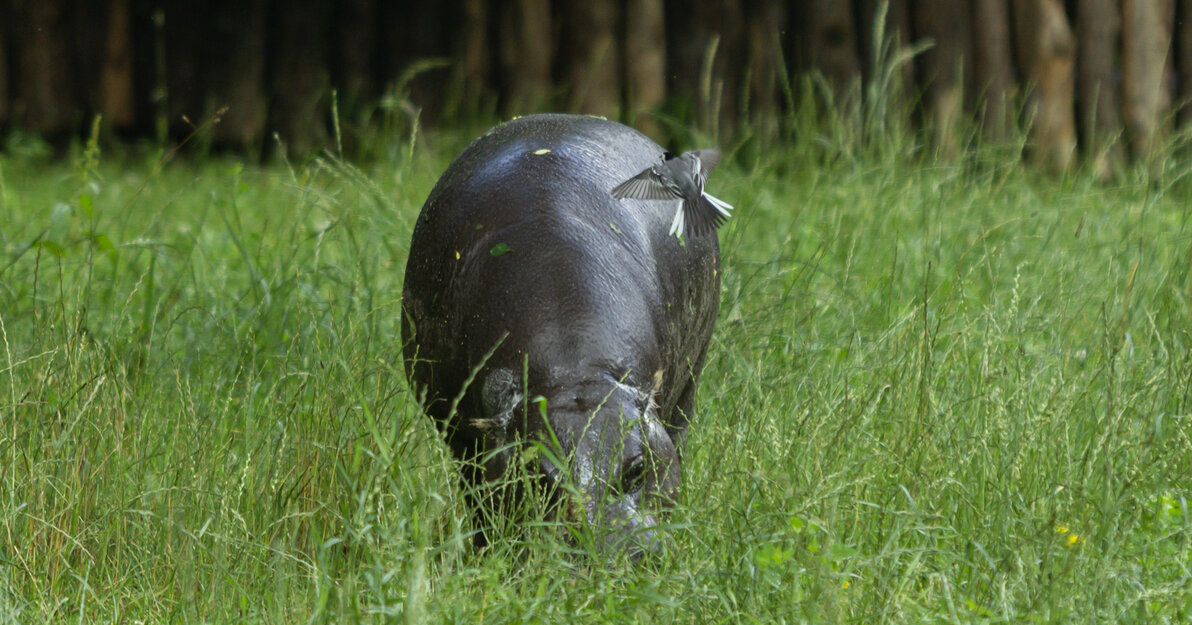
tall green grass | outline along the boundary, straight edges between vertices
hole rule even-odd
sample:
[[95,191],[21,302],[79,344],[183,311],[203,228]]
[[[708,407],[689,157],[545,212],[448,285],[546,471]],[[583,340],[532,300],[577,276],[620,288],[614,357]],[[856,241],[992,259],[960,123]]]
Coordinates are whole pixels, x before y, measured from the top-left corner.
[[1186,622],[1192,611],[1192,245],[1192,196],[1180,158],[1104,185],[1081,173],[1059,181],[1037,176],[1017,163],[1016,150],[976,146],[952,160],[931,160],[905,132],[879,145],[847,121],[807,113],[804,133],[763,151],[744,145],[711,182],[739,211],[723,231],[723,304],[685,453],[682,499],[667,519],[667,551],[634,567],[580,556],[553,524],[533,524],[480,552],[471,547],[472,528],[448,453],[403,381],[398,328],[401,282],[412,223],[432,183],[468,137],[443,135],[408,142],[365,170],[332,157],[260,168],[217,158],[196,163],[104,158],[93,146],[65,165],[9,150],[0,165],[0,621],[29,622],[925,622]]

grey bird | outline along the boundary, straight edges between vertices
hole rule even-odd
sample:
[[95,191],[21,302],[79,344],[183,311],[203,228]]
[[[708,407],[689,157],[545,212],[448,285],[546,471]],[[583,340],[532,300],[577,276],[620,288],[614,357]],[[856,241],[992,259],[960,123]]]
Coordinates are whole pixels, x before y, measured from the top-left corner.
[[681,206],[677,209],[668,234],[683,235],[685,223],[690,223],[692,231],[696,234],[708,233],[723,224],[731,214],[732,206],[705,192],[704,186],[711,171],[718,163],[722,154],[716,149],[703,149],[686,152],[678,156],[668,152],[663,153],[661,161],[613,188],[611,194],[618,199],[628,198],[654,200],[682,200]]

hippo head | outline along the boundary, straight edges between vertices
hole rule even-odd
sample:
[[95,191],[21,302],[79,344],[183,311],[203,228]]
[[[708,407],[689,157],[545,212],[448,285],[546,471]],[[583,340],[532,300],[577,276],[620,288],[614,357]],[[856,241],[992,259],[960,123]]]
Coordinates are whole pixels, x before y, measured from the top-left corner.
[[[509,388],[507,378],[495,385],[486,383],[486,397],[511,408],[514,403],[524,406],[525,419],[513,417],[523,410],[503,410],[506,417],[484,423],[491,443],[507,443],[517,439],[540,442],[553,453],[538,454],[529,470],[535,471],[551,493],[553,511],[564,518],[587,523],[593,533],[598,551],[609,554],[625,551],[634,559],[661,543],[656,531],[658,511],[670,504],[680,485],[680,463],[677,448],[658,417],[653,397],[656,386],[642,386],[628,375],[619,380],[605,373],[595,377],[548,385],[527,402],[521,393],[502,392],[500,399],[491,396],[494,385]],[[490,453],[484,470],[490,481],[505,473],[513,451]]]

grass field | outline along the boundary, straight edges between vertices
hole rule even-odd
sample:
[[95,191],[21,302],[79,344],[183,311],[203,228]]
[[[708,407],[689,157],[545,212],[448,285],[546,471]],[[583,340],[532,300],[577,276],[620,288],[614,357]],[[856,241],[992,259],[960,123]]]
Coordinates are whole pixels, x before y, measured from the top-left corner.
[[753,159],[744,154],[715,172],[713,191],[740,208],[721,235],[724,261],[722,308],[686,451],[682,500],[668,519],[669,549],[637,567],[576,557],[556,527],[536,525],[482,552],[470,547],[470,524],[445,447],[408,393],[399,356],[399,299],[410,230],[422,201],[464,138],[435,136],[363,171],[329,156],[302,166],[247,167],[231,159],[168,163],[81,153],[61,163],[9,151],[0,164],[0,622],[305,623],[309,622],[988,623],[1186,622],[1192,618],[1192,189],[1180,159],[1104,184],[1078,173],[1060,181],[1030,172],[1011,154],[977,149],[945,162],[879,151],[844,155],[814,141]]

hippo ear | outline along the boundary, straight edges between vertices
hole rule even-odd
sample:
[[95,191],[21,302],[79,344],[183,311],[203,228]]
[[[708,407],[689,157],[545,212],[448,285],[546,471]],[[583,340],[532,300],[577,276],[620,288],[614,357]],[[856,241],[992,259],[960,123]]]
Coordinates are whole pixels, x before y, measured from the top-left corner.
[[511,371],[504,369],[499,369],[489,373],[482,386],[481,390],[482,404],[485,413],[498,413],[494,417],[477,418],[469,420],[469,425],[483,432],[500,431],[507,429],[513,418],[515,409],[521,404],[523,395],[517,390],[516,376]]

